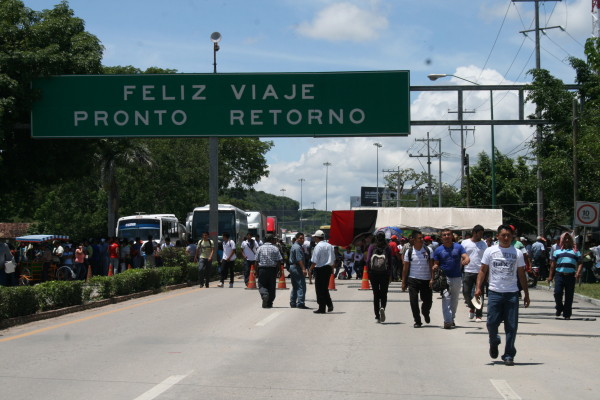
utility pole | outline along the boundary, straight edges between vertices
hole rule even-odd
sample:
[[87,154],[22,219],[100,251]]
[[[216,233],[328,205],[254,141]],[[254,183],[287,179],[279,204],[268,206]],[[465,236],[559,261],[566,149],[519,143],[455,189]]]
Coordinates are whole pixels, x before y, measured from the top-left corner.
[[[427,157],[428,173],[428,207],[432,207],[432,185],[431,162],[431,158],[439,156],[440,158],[440,185],[441,183],[441,153],[432,155],[430,149],[430,142],[435,142],[435,141],[439,142],[441,148],[441,139],[429,139],[429,132],[427,132],[427,139],[415,139],[415,142],[427,142],[427,155],[419,154],[417,155],[409,154],[409,157],[416,157],[414,158]],[[441,188],[440,190],[440,200],[441,198]],[[441,208],[441,199],[439,205]]]
[[443,189],[442,180],[442,156],[441,143],[441,139],[432,139],[432,141],[437,141],[438,143],[438,152],[439,166],[438,195],[438,207],[442,209],[442,187]]
[[[536,140],[537,150],[536,161],[538,166],[537,171],[537,236],[544,236],[544,195],[542,185],[542,180],[543,178],[540,166],[540,150],[542,142],[542,136],[541,127],[539,124],[536,129]],[[559,29],[564,30],[562,27],[558,26],[540,28],[539,23],[539,4],[540,0],[511,0],[514,2],[534,2],[535,14],[535,29],[531,30],[525,30],[519,32],[525,35],[529,32],[535,31],[535,43],[536,65],[536,70],[541,69],[540,44],[540,31],[559,28]],[[541,112],[537,109],[536,114],[537,119],[541,118]],[[543,0],[546,1],[562,1],[560,0]]]
[[572,154],[573,162],[572,160],[573,176],[573,204],[574,216],[575,214],[577,205],[578,197],[578,183],[577,150],[578,124],[577,109],[577,100],[573,98],[572,114],[573,112],[572,131],[572,135],[573,147]]
[[[469,110],[463,109],[462,100],[462,95],[459,99],[460,104],[458,110],[454,111],[448,110],[448,113],[455,113],[459,114],[459,120],[461,124],[459,129],[449,129],[451,133],[453,131],[459,131],[460,129],[461,135],[461,145],[460,143],[461,151],[461,165],[462,163],[462,159],[464,156],[465,151],[464,142],[464,136],[462,132],[471,130],[474,131],[474,128],[471,129],[467,128],[465,129],[463,123],[462,125],[463,119],[463,114],[468,113],[475,113],[475,110]],[[460,184],[461,191],[464,187],[464,168],[461,168],[461,186]]]
[[[461,135],[461,156],[460,154],[461,162],[460,160],[461,168],[461,192],[464,188],[466,166],[468,165],[468,155],[466,154],[466,150],[464,146],[463,136],[463,132],[470,133],[468,132],[474,133],[476,128],[464,128],[462,124],[460,129],[453,128],[449,128],[450,132],[456,131],[460,131]],[[469,176],[467,176],[467,207],[471,206],[470,205],[469,182],[468,181]]]

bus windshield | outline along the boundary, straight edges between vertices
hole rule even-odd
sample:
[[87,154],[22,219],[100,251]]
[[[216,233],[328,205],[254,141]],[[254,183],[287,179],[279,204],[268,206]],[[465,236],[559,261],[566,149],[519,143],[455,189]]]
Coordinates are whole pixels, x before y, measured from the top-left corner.
[[[232,238],[236,238],[236,220],[234,211],[218,211],[218,236],[221,237],[224,232],[228,232]],[[199,240],[202,236],[202,232],[209,232],[209,210],[204,210],[202,211],[194,211],[192,223],[192,237]]]
[[147,240],[148,236],[150,235],[156,240],[160,239],[161,235],[160,226],[160,220],[150,219],[137,219],[133,220],[120,221],[118,228],[118,237],[130,240],[135,240],[136,237],[139,237],[143,240]]

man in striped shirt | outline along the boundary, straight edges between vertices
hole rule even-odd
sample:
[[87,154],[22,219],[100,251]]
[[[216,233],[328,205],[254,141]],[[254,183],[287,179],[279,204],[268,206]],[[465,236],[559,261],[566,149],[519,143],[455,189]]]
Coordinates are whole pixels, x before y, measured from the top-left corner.
[[256,264],[258,268],[258,280],[259,293],[262,299],[262,308],[272,308],[276,293],[276,280],[278,272],[283,259],[279,250],[275,245],[275,237],[271,234],[267,234],[265,238],[265,243],[259,247],[256,253]]

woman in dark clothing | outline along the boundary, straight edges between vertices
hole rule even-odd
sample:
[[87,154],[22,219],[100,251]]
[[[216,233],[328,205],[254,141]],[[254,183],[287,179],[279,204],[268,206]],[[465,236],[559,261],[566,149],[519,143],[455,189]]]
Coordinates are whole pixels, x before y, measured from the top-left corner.
[[388,246],[383,232],[379,232],[375,238],[375,242],[369,247],[367,261],[369,278],[373,294],[375,318],[377,321],[382,323],[386,320],[385,311],[387,300],[388,289],[392,278],[392,255],[390,247]]

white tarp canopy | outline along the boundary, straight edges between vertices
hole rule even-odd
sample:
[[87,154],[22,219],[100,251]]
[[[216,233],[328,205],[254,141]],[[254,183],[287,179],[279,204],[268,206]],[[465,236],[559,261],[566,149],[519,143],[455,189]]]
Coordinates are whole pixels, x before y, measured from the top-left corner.
[[394,226],[402,228],[421,228],[421,230],[433,229],[434,230],[446,229],[459,230],[470,230],[477,224],[481,225],[487,230],[496,230],[502,223],[502,209],[451,208],[428,208],[394,207],[377,208],[369,207],[359,207],[352,210],[371,210],[375,209],[378,211],[377,216],[376,227],[379,228],[389,226]]

